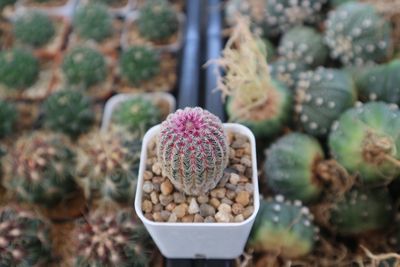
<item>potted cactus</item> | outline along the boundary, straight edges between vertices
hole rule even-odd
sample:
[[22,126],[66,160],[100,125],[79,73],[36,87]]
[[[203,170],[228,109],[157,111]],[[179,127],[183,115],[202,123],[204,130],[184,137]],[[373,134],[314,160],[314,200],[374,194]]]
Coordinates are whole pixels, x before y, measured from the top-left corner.
[[113,14],[121,16],[125,16],[131,10],[135,7],[135,1],[131,0],[83,0],[81,4],[94,3],[98,3],[106,5],[110,12]]

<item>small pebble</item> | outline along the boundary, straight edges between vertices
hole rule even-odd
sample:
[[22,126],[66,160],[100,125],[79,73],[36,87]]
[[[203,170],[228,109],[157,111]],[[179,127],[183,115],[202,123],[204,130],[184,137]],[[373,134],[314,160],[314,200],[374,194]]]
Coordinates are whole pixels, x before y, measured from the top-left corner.
[[244,221],[244,218],[242,214],[240,214],[234,217],[234,222],[240,222]]
[[158,222],[162,222],[163,220],[162,215],[161,217],[161,212],[155,212],[154,214],[153,212],[153,217],[154,221]]
[[203,204],[208,202],[209,201],[209,197],[205,195],[200,195],[202,196],[198,196],[197,199],[198,203]]
[[194,220],[194,215],[187,215],[182,218],[182,222],[187,222],[185,223],[193,222]]
[[228,213],[228,214],[231,213],[231,206],[227,204],[223,203],[219,205],[218,210],[219,211],[221,212]]
[[161,211],[160,215],[161,215],[163,221],[167,221],[171,214],[171,212],[166,210],[162,210],[164,211]]
[[177,217],[178,218],[183,218],[185,216],[187,209],[187,205],[183,204],[181,204],[177,206],[173,209],[172,213],[174,213]]
[[223,198],[221,201],[221,203],[223,203],[227,204],[231,206],[233,203],[233,201],[227,198]]
[[199,206],[196,200],[196,198],[192,198],[190,202],[190,204],[188,210],[189,214],[195,214],[199,212],[200,210]]
[[153,207],[153,212],[161,212],[163,210],[163,206],[159,203],[157,205],[156,203]]
[[164,182],[165,178],[160,176],[155,176],[157,177],[153,177],[152,180],[153,184],[162,184],[160,183]]
[[246,169],[246,167],[244,165],[240,164],[234,164],[232,167],[236,170],[241,174],[245,174],[244,173]]
[[180,192],[175,192],[173,195],[174,198],[174,202],[178,204],[183,203],[186,201],[186,198],[184,194]]
[[207,216],[204,220],[205,223],[212,223],[216,222],[215,218],[212,216]]
[[245,191],[242,191],[238,193],[235,199],[236,202],[243,205],[243,206],[247,206],[249,204],[250,200],[250,196],[249,192]]
[[248,155],[251,155],[251,147],[250,143],[247,142],[244,147],[244,153]]
[[254,190],[254,188],[252,184],[248,183],[246,183],[245,188],[246,191],[250,193],[252,193]]
[[203,217],[214,216],[215,214],[215,208],[207,204],[201,204],[200,207],[200,215]]
[[160,203],[164,206],[166,206],[173,201],[173,196],[171,195],[167,195],[167,196],[163,194],[160,194],[159,197]]
[[225,188],[215,188],[217,189],[213,189],[210,193],[211,197],[214,197],[222,199],[224,196],[225,198],[226,190]]
[[221,211],[220,211],[216,213],[215,218],[217,222],[221,222],[226,223],[230,221],[230,218],[229,213]]
[[253,168],[246,168],[246,170],[244,174],[245,176],[251,178],[252,176],[252,172],[253,174],[252,169]]
[[231,145],[232,148],[237,149],[244,148],[246,143],[246,142],[245,138],[242,138],[240,137],[236,139]]
[[235,151],[235,157],[240,158],[242,158],[245,152],[245,150],[241,148],[236,150]]
[[234,203],[232,206],[232,210],[233,214],[238,215],[243,213],[244,209],[243,205],[238,203]]
[[251,167],[252,166],[252,162],[250,158],[246,156],[247,157],[242,157],[240,161],[241,164],[247,167]]
[[176,204],[174,203],[169,203],[166,207],[165,209],[169,211],[172,211],[176,206]]
[[236,191],[237,187],[237,186],[229,183],[225,185],[226,188],[231,191]]
[[239,182],[240,178],[240,176],[239,175],[235,173],[231,173],[230,176],[229,182],[233,185],[235,185]]
[[153,208],[153,206],[152,202],[148,200],[144,200],[142,204],[142,210],[146,213],[151,213]]
[[169,216],[168,222],[177,222],[178,219],[175,213],[171,213],[170,218]]
[[154,183],[153,185],[154,189],[152,190],[158,193],[160,193],[161,189],[160,191],[160,184],[156,183]]
[[210,204],[215,208],[217,209],[221,203],[218,199],[214,197],[215,198],[211,198],[210,203],[208,204]]
[[231,190],[227,190],[226,195],[227,198],[231,200],[233,200],[236,196],[236,192]]
[[154,219],[152,214],[150,213],[145,213],[144,217],[145,215],[145,219],[146,218],[149,220],[153,221]]
[[162,169],[162,164],[159,162],[157,162],[152,165],[152,169],[153,173],[157,175],[161,175]]
[[153,184],[149,181],[147,181],[143,183],[143,188],[142,188],[145,193],[151,193],[153,190],[154,189]]
[[151,191],[150,197],[153,204],[158,204],[159,202],[158,194],[157,193],[153,191],[152,193]]
[[146,170],[147,171],[144,171],[143,177],[145,181],[150,180],[152,179],[153,175],[154,174],[150,171]]
[[161,188],[161,193],[164,195],[169,195],[171,194],[173,190],[173,186],[171,182],[168,179],[164,181],[161,185],[160,190]]
[[194,222],[204,222],[204,218],[200,215],[199,214],[195,214],[194,217]]
[[239,182],[242,183],[248,183],[249,180],[248,177],[247,177],[243,175],[241,175],[240,178]]
[[252,215],[254,211],[254,207],[253,206],[249,206],[247,207],[246,207],[242,214],[244,217],[246,219]]

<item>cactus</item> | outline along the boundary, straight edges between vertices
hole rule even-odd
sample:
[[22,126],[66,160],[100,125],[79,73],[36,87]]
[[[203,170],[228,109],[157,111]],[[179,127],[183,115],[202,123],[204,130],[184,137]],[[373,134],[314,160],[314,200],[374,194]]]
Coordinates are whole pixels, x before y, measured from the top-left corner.
[[22,90],[33,85],[37,81],[39,74],[39,63],[37,59],[29,52],[18,48],[14,48],[14,49],[2,51],[0,54],[0,82],[6,86],[10,89]]
[[13,5],[18,1],[16,0],[0,0],[0,10],[3,10],[6,6]]
[[266,57],[268,63],[270,61],[275,57],[276,53],[275,48],[271,41],[266,38],[262,38],[261,40],[263,44],[265,46],[265,50],[267,55]]
[[87,219],[80,222],[74,230],[74,236],[76,236],[76,246],[74,246],[74,266],[79,267],[95,266],[120,267],[142,267],[149,266],[149,259],[151,256],[149,252],[150,244],[150,240],[143,226],[138,225],[135,221],[134,215],[126,211],[121,211],[117,213],[102,214],[102,213],[93,214]]
[[49,207],[55,206],[63,200],[76,189],[74,181],[75,160],[75,156],[68,143],[62,136],[38,132],[31,136],[26,136],[18,140],[9,155],[6,156],[5,175],[5,179],[4,183],[5,187],[16,194],[20,199],[24,201]]
[[357,0],[329,0],[329,2],[330,6],[335,8],[336,7],[343,4],[350,2],[354,2]]
[[45,221],[27,211],[22,210],[9,206],[5,206],[0,211],[0,266],[12,266],[16,267],[35,266],[48,266],[51,255],[51,242],[49,238],[50,232],[50,225]]
[[285,201],[283,196],[279,195],[273,200],[262,200],[260,204],[260,208],[253,226],[248,243],[248,246],[256,252],[268,252],[286,259],[294,259],[306,255],[312,251],[315,241],[319,238],[318,234],[319,228],[315,227],[313,223],[313,217],[310,213],[307,207],[302,206],[301,201]]
[[203,194],[214,188],[222,177],[225,169],[228,163],[228,145],[223,126],[219,118],[209,112],[198,107],[192,108],[179,109],[174,113],[169,115],[165,121],[161,124],[161,128],[157,140],[157,154],[159,162],[161,162],[163,174],[168,178],[177,189],[191,195],[198,195]]
[[140,34],[147,39],[157,42],[162,42],[166,40],[175,34],[178,30],[179,23],[177,13],[173,8],[169,2],[165,0],[148,0],[144,5],[139,11],[139,17],[137,23]]
[[371,231],[386,228],[393,218],[393,211],[394,211],[388,191],[384,188],[366,189],[359,189],[355,188],[346,194],[344,198],[337,201],[332,207],[330,211],[330,219],[331,229],[336,232],[343,235],[360,235]]
[[13,133],[14,127],[16,123],[18,115],[17,110],[14,104],[13,103],[4,101],[0,99],[0,138],[3,138]]
[[111,16],[108,12],[107,7],[101,4],[92,3],[85,6],[79,8],[76,12],[73,19],[73,25],[79,36],[85,39],[91,39],[95,41],[100,42],[111,36],[113,32],[113,20]]
[[52,94],[44,103],[45,126],[55,131],[59,131],[70,136],[70,137],[75,138],[81,134],[88,131],[94,122],[95,117],[93,109],[92,110],[90,99],[85,96],[79,91],[68,90],[64,90]]
[[141,82],[149,80],[156,76],[160,71],[160,60],[158,55],[156,51],[150,48],[143,46],[133,46],[124,51],[121,56],[120,61],[120,66],[121,74],[130,84],[136,85]]
[[296,103],[295,110],[298,121],[302,129],[309,134],[320,137],[325,136],[328,134],[332,124],[344,111],[353,106],[356,99],[356,91],[351,76],[346,71],[331,69],[319,68],[315,71],[311,71],[301,74],[298,83],[296,91]]
[[65,57],[62,66],[63,71],[69,84],[74,85],[78,85],[88,87],[98,84],[105,80],[107,76],[107,67],[106,62],[102,54],[96,50],[91,48],[85,47],[74,47]]
[[150,100],[140,96],[128,100],[122,103],[113,113],[113,117],[112,119],[115,124],[124,128],[128,130],[132,134],[137,137],[142,138],[147,130],[151,127],[161,122],[161,110]]
[[389,23],[382,17],[378,14],[376,9],[372,5],[356,2],[350,2],[339,6],[336,10],[332,10],[326,23],[325,41],[331,52],[331,58],[338,59],[345,65],[351,65],[360,66],[382,61],[388,57],[391,46],[391,29]]
[[307,66],[314,67],[322,65],[326,62],[329,52],[323,41],[323,38],[317,31],[310,27],[302,26],[298,26],[291,29],[284,34],[281,39],[278,49],[279,54],[284,58],[298,62],[300,62]]
[[310,69],[307,66],[300,62],[296,62],[291,60],[283,59],[281,58],[274,62],[270,65],[270,75],[275,79],[286,85],[289,89],[294,90],[298,80],[301,73],[306,71]]
[[387,104],[380,102],[370,102],[366,104],[349,110],[341,115],[338,122],[333,125],[332,130],[329,136],[329,143],[330,151],[340,164],[341,164],[351,173],[359,174],[361,180],[365,183],[386,183],[399,176],[400,172],[400,112]]
[[51,39],[55,36],[56,30],[53,22],[49,16],[44,13],[36,11],[30,11],[23,15],[18,18],[17,19],[14,24],[14,32],[16,39],[25,44],[30,45],[34,47],[41,47],[49,43]]

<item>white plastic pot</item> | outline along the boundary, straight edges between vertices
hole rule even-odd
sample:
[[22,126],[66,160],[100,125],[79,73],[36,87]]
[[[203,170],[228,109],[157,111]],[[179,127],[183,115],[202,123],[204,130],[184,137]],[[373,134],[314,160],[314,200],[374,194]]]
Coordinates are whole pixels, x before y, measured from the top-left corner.
[[244,221],[239,223],[183,223],[157,222],[151,221],[144,217],[141,207],[142,199],[143,175],[146,168],[147,152],[147,148],[150,141],[159,133],[160,125],[155,126],[149,130],[144,137],[142,147],[138,181],[135,202],[135,209],[137,214],[143,223],[163,255],[169,258],[190,258],[231,259],[235,258],[242,254],[245,245],[259,208],[259,199],[256,152],[255,139],[253,133],[246,127],[239,124],[231,123],[224,123],[225,131],[239,133],[245,135],[250,141],[251,147],[252,167],[253,171],[252,180],[254,190],[253,194],[254,198],[254,211],[252,215]]

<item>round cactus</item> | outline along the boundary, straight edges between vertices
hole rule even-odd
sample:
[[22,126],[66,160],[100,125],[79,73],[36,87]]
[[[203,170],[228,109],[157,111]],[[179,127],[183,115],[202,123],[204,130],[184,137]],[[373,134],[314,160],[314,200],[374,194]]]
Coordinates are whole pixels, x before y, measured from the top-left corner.
[[390,197],[386,189],[380,188],[375,189],[354,189],[347,193],[344,198],[335,203],[330,212],[330,222],[332,230],[343,235],[357,235],[384,228],[390,223],[393,217],[393,208]]
[[107,67],[105,59],[101,53],[94,49],[86,47],[76,47],[71,50],[65,57],[62,65],[62,69],[67,80],[69,84],[74,85],[78,85],[88,87],[95,85],[105,80],[107,76]]
[[30,45],[34,47],[40,47],[45,45],[49,43],[54,36],[56,31],[54,24],[49,16],[44,13],[36,11],[31,11],[17,18],[14,24],[14,32],[16,39],[25,44]]
[[90,100],[79,91],[68,90],[64,90],[52,94],[44,103],[45,126],[53,130],[62,132],[74,138],[83,133],[88,131],[94,122],[95,117],[94,112],[92,109]]
[[353,106],[356,99],[356,92],[351,75],[342,70],[319,68],[315,71],[310,71],[301,74],[297,84],[296,95],[296,105],[295,109],[297,118],[302,129],[309,134],[316,136],[324,136],[328,134],[332,124],[344,111]]
[[323,38],[317,31],[310,27],[301,26],[297,26],[286,32],[281,39],[278,49],[279,54],[284,58],[298,62],[300,62],[307,66],[314,67],[319,66],[324,64],[328,57],[329,52],[323,41]]
[[140,34],[147,39],[157,42],[162,42],[174,35],[178,30],[179,23],[177,13],[173,8],[169,2],[165,0],[148,0],[140,10],[139,13],[139,17],[137,23]]
[[366,183],[385,183],[399,176],[400,172],[399,164],[400,156],[400,112],[391,108],[391,106],[382,102],[371,102],[349,110],[340,116],[338,123],[334,124],[331,132],[329,136],[329,145],[331,152],[338,162],[346,168],[351,173],[359,174],[361,180]]
[[306,255],[311,252],[318,237],[319,228],[315,227],[313,223],[313,217],[310,213],[307,207],[302,206],[301,201],[285,201],[283,196],[279,195],[273,200],[262,200],[260,204],[260,208],[253,226],[248,243],[248,246],[252,248],[257,252],[267,252],[279,254],[280,257],[287,259],[294,259]]
[[45,134],[39,132],[31,136],[25,136],[17,141],[14,148],[6,158],[5,173],[5,179],[4,183],[6,187],[24,201],[50,207],[59,203],[75,190],[76,187],[74,181],[75,159],[74,154],[68,146],[68,141],[57,135]]
[[157,141],[157,156],[162,165],[163,174],[171,181],[176,188],[190,195],[198,195],[203,194],[214,188],[222,177],[225,169],[228,163],[228,146],[223,126],[219,118],[209,112],[198,107],[192,108],[179,109],[174,113],[169,115],[166,120],[162,123],[159,135]]
[[128,49],[122,53],[120,60],[120,64],[121,74],[130,84],[136,85],[141,82],[149,80],[158,74],[160,70],[160,60],[158,55],[156,51],[150,48],[143,46],[133,46]]
[[2,51],[0,54],[0,82],[6,86],[11,89],[16,89],[21,90],[31,86],[37,81],[39,74],[39,63],[37,59],[29,52],[18,48],[15,48],[11,50]]
[[77,238],[74,248],[74,266],[79,267],[95,266],[142,267],[148,266],[150,256],[148,252],[151,242],[143,226],[138,225],[135,221],[134,215],[126,211],[119,211],[121,212],[105,214],[99,213],[90,215],[86,220],[81,220],[74,230],[74,234]]
[[77,10],[73,20],[73,25],[79,36],[85,39],[91,39],[100,42],[111,36],[113,32],[113,24],[111,15],[108,12],[107,7],[101,4],[92,3],[82,7]]
[[51,255],[51,243],[49,238],[50,232],[50,225],[46,222],[27,211],[21,210],[9,206],[5,206],[0,211],[0,266],[7,266],[23,267],[28,266],[48,266]]
[[0,99],[0,138],[3,138],[13,133],[14,127],[16,123],[18,114],[17,113],[16,107],[11,103],[4,101]]
[[360,66],[385,60],[389,55],[391,44],[391,31],[389,23],[382,17],[378,14],[376,9],[372,5],[356,2],[351,2],[341,5],[330,13],[326,25],[325,40],[327,45],[331,51],[331,57],[335,59],[339,59],[343,64]]
[[270,75],[275,79],[286,85],[286,86],[292,90],[294,90],[298,80],[301,73],[306,71],[310,68],[304,64],[303,63],[285,59],[281,58],[270,65]]

